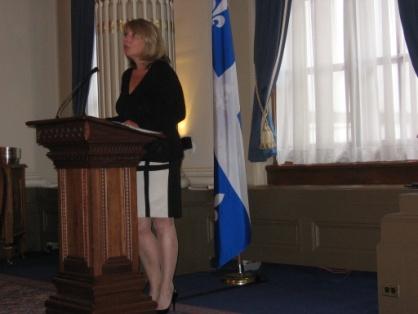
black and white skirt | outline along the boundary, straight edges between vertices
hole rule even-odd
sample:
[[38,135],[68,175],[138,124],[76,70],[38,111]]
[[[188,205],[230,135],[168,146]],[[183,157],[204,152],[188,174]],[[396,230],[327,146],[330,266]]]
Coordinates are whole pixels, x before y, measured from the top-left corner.
[[141,161],[137,169],[137,175],[138,217],[162,218],[171,217],[177,218],[181,217],[181,196],[180,171],[181,161],[159,162],[155,162]]

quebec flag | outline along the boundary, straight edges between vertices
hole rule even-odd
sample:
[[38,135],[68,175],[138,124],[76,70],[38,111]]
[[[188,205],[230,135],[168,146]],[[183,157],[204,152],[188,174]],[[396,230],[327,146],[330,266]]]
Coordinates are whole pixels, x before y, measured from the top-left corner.
[[250,219],[248,205],[246,174],[240,120],[240,111],[236,67],[233,46],[231,27],[227,0],[213,0],[212,21],[212,40],[214,92],[214,148],[215,152],[214,165],[215,214],[215,239],[218,267],[222,267],[226,263],[241,253],[250,243],[251,236]]

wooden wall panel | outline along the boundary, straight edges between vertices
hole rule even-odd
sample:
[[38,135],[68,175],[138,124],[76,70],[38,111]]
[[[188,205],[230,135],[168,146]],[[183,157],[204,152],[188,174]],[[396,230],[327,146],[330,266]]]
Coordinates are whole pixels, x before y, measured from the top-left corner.
[[403,186],[397,185],[373,186],[352,185],[342,186],[321,186],[268,186],[251,189],[249,191],[250,210],[252,221],[253,241],[244,254],[244,258],[257,261],[293,264],[311,266],[346,268],[355,270],[376,271],[376,247],[380,238],[380,220],[385,214],[399,211],[399,195],[408,191]]

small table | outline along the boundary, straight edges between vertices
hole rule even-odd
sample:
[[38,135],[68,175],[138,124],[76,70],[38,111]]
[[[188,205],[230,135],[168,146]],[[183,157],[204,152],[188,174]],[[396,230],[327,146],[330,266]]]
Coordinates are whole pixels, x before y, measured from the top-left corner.
[[3,165],[2,163],[0,174],[0,241],[3,253],[9,263],[11,263],[15,252],[18,252],[22,257],[25,250],[25,212],[26,208],[25,197],[25,171],[26,165],[21,164],[13,165]]

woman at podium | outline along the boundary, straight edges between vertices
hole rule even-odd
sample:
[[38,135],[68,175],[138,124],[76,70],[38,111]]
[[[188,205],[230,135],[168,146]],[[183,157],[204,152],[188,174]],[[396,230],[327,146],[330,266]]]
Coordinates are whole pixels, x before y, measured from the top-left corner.
[[178,123],[185,118],[185,107],[183,93],[180,83],[165,54],[165,50],[161,35],[157,27],[150,22],[143,19],[137,19],[127,22],[124,28],[123,50],[131,65],[123,74],[122,79],[121,92],[116,104],[117,116],[111,119],[130,126],[161,133],[165,136],[164,140],[158,140],[147,147],[147,153],[144,159],[140,164],[137,171],[138,207],[139,255],[149,281],[150,288],[149,293],[152,299],[157,302],[157,311],[164,314],[169,311],[170,305],[175,303],[176,294],[173,284],[173,280],[178,254],[178,245],[174,219],[181,216],[181,201],[180,168],[183,155],[183,151],[177,127]]

